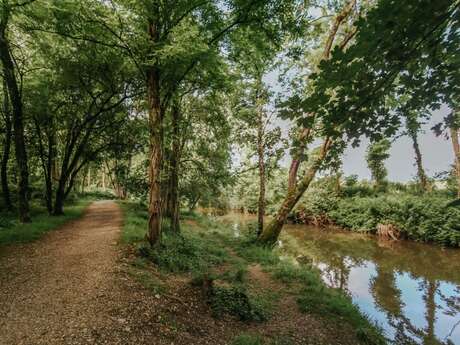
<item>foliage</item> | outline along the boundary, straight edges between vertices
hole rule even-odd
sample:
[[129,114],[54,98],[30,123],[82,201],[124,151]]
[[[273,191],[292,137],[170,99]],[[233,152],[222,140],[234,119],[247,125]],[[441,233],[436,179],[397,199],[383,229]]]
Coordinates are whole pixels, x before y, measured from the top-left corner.
[[375,232],[377,224],[393,224],[402,232],[403,236],[413,240],[428,242],[434,242],[448,246],[460,246],[460,209],[453,207],[446,207],[449,201],[447,198],[438,196],[387,195],[376,197],[361,197],[347,198],[339,201],[337,208],[329,212],[328,216],[338,225],[355,230]]
[[214,314],[218,317],[222,316],[224,314],[228,314],[236,316],[242,321],[252,321],[261,322],[268,319],[268,313],[262,301],[248,293],[244,287],[238,286],[214,286],[211,293],[210,300],[210,304]]
[[385,160],[389,158],[390,155],[389,152],[391,145],[390,141],[387,139],[383,139],[373,143],[368,147],[366,155],[366,160],[376,186],[379,189],[383,189],[385,184],[385,180],[387,176],[387,170],[384,164]]

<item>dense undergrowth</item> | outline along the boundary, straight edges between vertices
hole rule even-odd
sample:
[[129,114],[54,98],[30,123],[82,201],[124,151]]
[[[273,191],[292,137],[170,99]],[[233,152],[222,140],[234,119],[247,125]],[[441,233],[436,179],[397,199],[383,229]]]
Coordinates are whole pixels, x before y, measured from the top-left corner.
[[317,186],[308,191],[294,211],[292,216],[296,221],[318,225],[328,225],[333,224],[352,231],[375,233],[379,224],[391,224],[401,231],[401,237],[417,241],[437,243],[446,246],[460,247],[460,208],[447,205],[455,198],[443,193],[416,194],[403,190],[391,190],[384,193],[378,193],[369,188],[344,188],[340,194],[334,193],[326,188]]
[[[241,236],[235,237],[229,226],[201,215],[192,213],[183,215],[182,224],[182,232],[180,236],[168,233],[165,225],[163,238],[160,245],[152,249],[145,244],[144,237],[147,221],[146,207],[137,204],[124,202],[121,203],[125,216],[122,239],[125,243],[137,246],[138,252],[137,265],[148,265],[153,263],[158,270],[164,274],[178,274],[190,276],[191,284],[202,288],[208,283],[212,284],[212,290],[207,291],[209,308],[215,317],[230,314],[245,322],[265,322],[276,310],[278,301],[287,295],[295,295],[300,312],[312,314],[336,323],[338,328],[345,324],[356,332],[355,336],[364,344],[384,344],[385,340],[380,330],[361,314],[350,298],[341,292],[328,288],[323,284],[318,272],[308,264],[298,264],[291,257],[285,259],[295,248],[278,248],[271,250],[254,245],[250,226]],[[255,289],[248,278],[248,269],[259,264],[263,271],[277,284],[282,287],[281,291],[275,292],[269,287]],[[288,339],[264,339],[258,336],[242,334],[234,339],[234,344],[291,344]],[[152,286],[154,292],[159,291],[158,286],[162,284],[158,282]],[[141,276],[142,283],[147,286],[145,276]]]

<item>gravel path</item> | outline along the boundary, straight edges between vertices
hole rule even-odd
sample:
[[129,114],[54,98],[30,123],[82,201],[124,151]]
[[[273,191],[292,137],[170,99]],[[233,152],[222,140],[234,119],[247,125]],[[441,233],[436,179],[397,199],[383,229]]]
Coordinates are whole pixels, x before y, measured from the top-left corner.
[[99,201],[90,205],[81,219],[69,223],[58,230],[51,232],[38,242],[0,249],[0,344],[62,344],[107,343],[102,339],[104,331],[114,327],[118,329],[123,328],[123,321],[114,317],[114,306],[122,293],[116,281],[117,242],[122,218],[120,209],[113,201]]

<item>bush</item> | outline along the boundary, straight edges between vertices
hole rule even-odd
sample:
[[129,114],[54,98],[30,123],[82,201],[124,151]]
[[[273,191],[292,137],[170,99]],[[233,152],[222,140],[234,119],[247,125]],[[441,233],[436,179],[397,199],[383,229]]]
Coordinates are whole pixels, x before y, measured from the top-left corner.
[[242,321],[252,321],[261,322],[268,319],[268,313],[263,302],[255,297],[250,295],[243,286],[214,286],[211,293],[209,300],[213,313],[216,317],[220,317],[225,314],[229,314],[237,317]]
[[338,225],[353,230],[375,232],[377,224],[393,224],[399,229],[404,237],[414,240],[428,242],[435,242],[448,246],[460,246],[460,209],[455,207],[446,207],[449,200],[445,198],[436,196],[424,196],[402,195],[400,196],[381,196],[373,198],[361,198],[357,197],[341,199],[338,203],[337,208],[328,212],[328,216]]

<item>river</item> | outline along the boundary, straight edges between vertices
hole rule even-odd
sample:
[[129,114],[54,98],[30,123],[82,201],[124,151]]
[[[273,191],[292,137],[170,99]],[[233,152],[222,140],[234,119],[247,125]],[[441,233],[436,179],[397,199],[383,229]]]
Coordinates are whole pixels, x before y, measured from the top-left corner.
[[[341,289],[350,295],[357,306],[384,329],[386,336],[396,344],[422,344],[426,345],[445,344],[460,345],[460,249],[444,249],[438,246],[408,241],[389,242],[380,240],[374,236],[333,229],[325,229],[302,225],[285,225],[280,245],[289,236],[294,237],[305,258],[319,269],[325,283],[330,287]],[[232,223],[237,237],[241,225],[254,217],[231,214],[220,218],[226,222]]]

